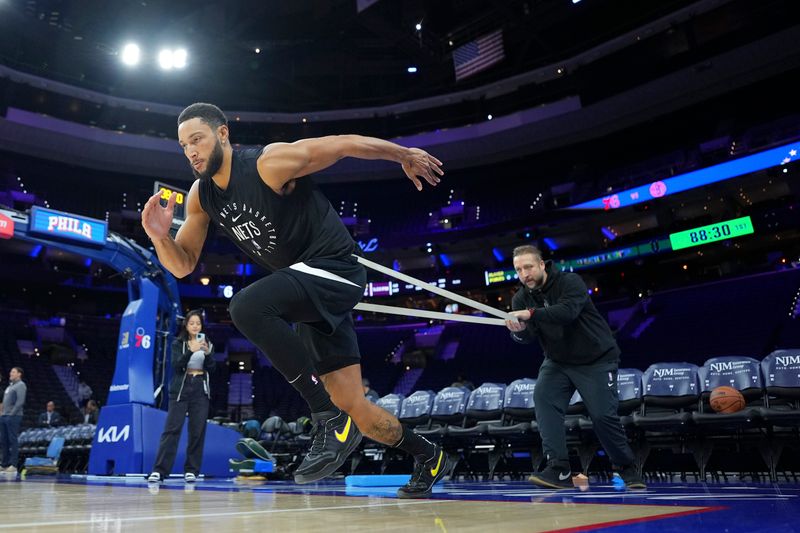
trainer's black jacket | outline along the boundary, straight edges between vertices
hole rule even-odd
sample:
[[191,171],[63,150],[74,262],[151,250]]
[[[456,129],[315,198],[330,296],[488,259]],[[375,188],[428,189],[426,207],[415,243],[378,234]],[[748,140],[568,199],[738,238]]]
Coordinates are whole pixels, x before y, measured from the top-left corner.
[[553,265],[552,261],[547,261],[545,265],[547,280],[541,288],[529,289],[523,285],[514,296],[512,302],[512,310],[535,309],[525,331],[510,334],[516,342],[527,344],[532,342],[534,337],[538,337],[546,357],[556,362],[572,364],[584,364],[591,363],[601,358],[612,360],[619,359],[620,351],[608,325],[595,307],[589,296],[587,287],[581,278],[575,273],[562,272]]

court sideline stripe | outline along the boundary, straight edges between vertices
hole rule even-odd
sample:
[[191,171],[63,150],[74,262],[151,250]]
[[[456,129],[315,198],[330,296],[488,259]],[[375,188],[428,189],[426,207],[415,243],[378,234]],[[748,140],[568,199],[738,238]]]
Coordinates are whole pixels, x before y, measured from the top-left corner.
[[558,529],[547,530],[543,533],[575,533],[631,524],[674,518],[710,512],[714,512],[728,509],[728,507],[722,506],[715,506],[676,512],[658,515],[625,519],[619,520]]
[[28,522],[9,524],[0,524],[0,529],[9,529],[90,524],[114,523],[123,522],[139,522],[193,518],[207,518],[240,516],[297,512],[336,510],[345,510],[397,506],[403,506],[446,503],[458,502],[463,500],[447,500],[432,499],[410,502],[391,502],[383,504],[335,506],[292,509],[276,509],[253,511],[223,512],[211,513],[194,513],[137,517],[123,517],[109,518],[100,520],[94,519],[51,521],[53,522]]

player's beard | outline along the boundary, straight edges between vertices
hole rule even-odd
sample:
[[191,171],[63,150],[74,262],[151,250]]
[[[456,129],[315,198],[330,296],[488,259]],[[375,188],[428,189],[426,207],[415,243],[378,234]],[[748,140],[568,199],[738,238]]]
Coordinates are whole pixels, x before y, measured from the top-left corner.
[[217,138],[215,146],[210,155],[206,163],[206,169],[200,173],[191,166],[194,176],[202,181],[210,180],[219,170],[223,162],[224,152],[219,140]]

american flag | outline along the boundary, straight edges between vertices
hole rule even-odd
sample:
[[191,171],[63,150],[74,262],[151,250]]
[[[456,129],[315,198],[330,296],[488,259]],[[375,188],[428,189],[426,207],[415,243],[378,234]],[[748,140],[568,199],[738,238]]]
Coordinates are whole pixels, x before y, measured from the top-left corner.
[[461,46],[453,51],[453,57],[456,81],[466,78],[483,70],[501,61],[505,58],[503,42],[502,30],[497,30]]

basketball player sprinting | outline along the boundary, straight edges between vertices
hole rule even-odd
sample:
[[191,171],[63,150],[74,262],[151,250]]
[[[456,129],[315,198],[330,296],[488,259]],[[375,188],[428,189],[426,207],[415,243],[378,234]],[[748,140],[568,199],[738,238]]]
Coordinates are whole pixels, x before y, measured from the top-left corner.
[[262,149],[232,150],[227,119],[217,106],[198,102],[184,109],[178,119],[178,138],[196,178],[188,195],[186,220],[173,240],[169,233],[176,198],[173,194],[164,208],[159,204],[160,192],[150,197],[142,212],[142,225],[153,243],[161,264],[178,278],[189,275],[197,265],[210,223],[218,227],[255,262],[272,273],[243,289],[232,298],[229,309],[234,325],[266,355],[309,405],[315,427],[310,449],[295,473],[296,483],[311,483],[332,474],[358,446],[363,435],[414,455],[415,470],[408,484],[398,490],[399,498],[429,497],[433,484],[448,471],[447,456],[440,447],[402,426],[396,418],[364,398],[359,353],[351,312],[363,295],[367,273],[352,254],[360,251],[331,205],[308,176],[330,166],[345,157],[388,160],[398,163],[418,190],[422,190],[421,177],[434,187],[440,180],[442,163],[421,149],[407,148],[379,139],[354,135],[333,136],[267,145]]

